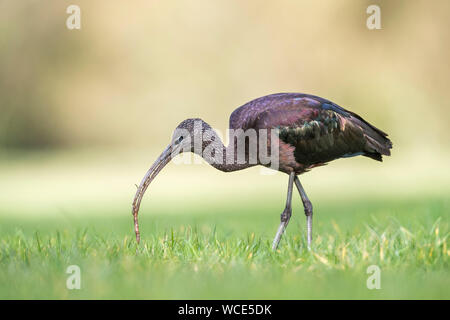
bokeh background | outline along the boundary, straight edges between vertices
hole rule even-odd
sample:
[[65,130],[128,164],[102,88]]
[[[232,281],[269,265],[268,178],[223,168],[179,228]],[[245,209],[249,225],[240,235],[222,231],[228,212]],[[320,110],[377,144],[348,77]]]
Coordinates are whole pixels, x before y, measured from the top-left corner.
[[[450,118],[450,36],[450,1],[364,1],[360,0],[322,1],[132,1],[22,1],[0,0],[0,221],[10,218],[80,220],[92,215],[105,217],[129,215],[136,184],[169,141],[173,130],[179,122],[188,117],[200,117],[222,132],[227,128],[229,115],[237,107],[257,97],[278,92],[301,92],[319,95],[355,112],[388,133],[394,144],[392,156],[379,163],[362,157],[337,161],[306,174],[302,180],[320,218],[320,203],[343,203],[357,199],[402,199],[406,202],[430,196],[446,199],[450,190],[450,136],[448,125]],[[283,174],[265,175],[257,168],[229,174],[219,173],[207,165],[180,165],[170,164],[155,181],[143,201],[142,214],[148,216],[180,214],[187,206],[215,214],[216,208],[238,210],[240,202],[248,207],[263,199],[281,211],[273,212],[273,226],[267,226],[268,230],[275,231],[285,198],[286,178]],[[371,3],[381,6],[382,30],[368,30],[366,9]],[[72,3],[81,7],[81,30],[68,30],[66,9]],[[298,201],[296,209],[300,216],[302,210]]]
[[[175,126],[186,117],[200,117],[224,132],[227,127],[229,114],[237,107],[254,98],[275,92],[302,92],[320,95],[356,112],[388,133],[394,143],[393,156],[381,165],[364,158],[336,162],[305,176],[306,187],[319,198],[337,193],[374,192],[420,196],[424,192],[447,192],[449,184],[449,156],[450,82],[448,1],[375,1],[381,7],[382,30],[368,30],[366,8],[372,1],[274,1],[262,3],[258,1],[137,1],[132,5],[115,1],[76,1],[81,9],[82,30],[68,30],[66,8],[74,1],[0,1],[0,158],[0,206],[28,206],[32,215],[37,203],[49,214],[75,201],[79,207],[89,202],[126,204],[127,209],[135,188],[147,168],[166,145]],[[190,193],[182,199],[222,197],[224,192],[266,192],[283,198],[285,178],[261,176],[258,168],[228,175],[216,172],[205,164],[192,166],[168,166],[152,189],[158,196],[167,195],[166,187],[171,189],[170,197]],[[335,188],[346,180],[351,180],[346,188]],[[185,189],[181,182],[191,182],[197,182]]]

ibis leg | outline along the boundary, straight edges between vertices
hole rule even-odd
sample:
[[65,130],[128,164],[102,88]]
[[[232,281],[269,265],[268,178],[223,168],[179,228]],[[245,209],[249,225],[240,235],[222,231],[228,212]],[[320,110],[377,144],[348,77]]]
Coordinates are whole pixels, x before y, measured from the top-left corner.
[[310,249],[311,244],[312,240],[312,222],[313,210],[312,205],[305,192],[297,176],[295,176],[294,182],[300,194],[303,204],[307,222],[307,238],[308,248]]
[[295,175],[295,173],[291,173],[289,176],[288,188],[286,204],[285,208],[282,214],[281,215],[281,222],[275,237],[273,241],[272,248],[274,250],[276,250],[278,246],[282,236],[288,224],[291,217],[292,211],[291,205],[292,195],[293,184]]

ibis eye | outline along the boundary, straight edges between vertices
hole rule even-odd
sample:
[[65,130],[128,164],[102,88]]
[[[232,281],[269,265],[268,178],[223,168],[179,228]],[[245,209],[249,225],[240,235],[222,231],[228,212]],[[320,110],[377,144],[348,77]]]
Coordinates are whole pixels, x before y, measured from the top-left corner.
[[175,144],[178,144],[182,141],[184,137],[182,136],[180,136],[175,142]]

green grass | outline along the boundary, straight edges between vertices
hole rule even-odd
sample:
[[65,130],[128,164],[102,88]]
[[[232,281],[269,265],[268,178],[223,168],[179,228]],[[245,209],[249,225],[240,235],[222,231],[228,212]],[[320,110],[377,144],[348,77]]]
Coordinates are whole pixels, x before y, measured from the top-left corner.
[[[419,200],[389,200],[385,199],[317,202],[315,206],[313,248],[309,252],[305,245],[304,216],[299,205],[295,206],[292,220],[277,252],[271,252],[271,241],[278,225],[281,208],[274,204],[265,206],[253,200],[246,206],[235,204],[200,209],[192,206],[178,213],[154,214],[143,208],[141,215],[142,244],[137,250],[132,229],[131,214],[112,208],[101,213],[95,212],[66,214],[56,218],[28,217],[0,212],[0,298],[77,299],[85,298],[206,299],[317,299],[450,299],[449,240],[449,200],[440,198]],[[81,269],[81,290],[67,290],[65,269],[70,265],[78,265]],[[366,288],[367,267],[374,264],[381,268],[381,290],[370,290]]]

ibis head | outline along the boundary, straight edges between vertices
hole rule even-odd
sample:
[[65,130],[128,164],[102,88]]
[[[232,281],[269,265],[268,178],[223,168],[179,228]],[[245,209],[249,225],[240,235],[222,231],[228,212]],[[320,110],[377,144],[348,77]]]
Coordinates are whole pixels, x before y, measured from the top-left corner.
[[144,176],[136,192],[132,206],[132,210],[134,218],[136,238],[137,242],[140,243],[140,236],[138,222],[138,213],[140,206],[140,204],[145,192],[150,184],[164,167],[169,163],[173,156],[183,152],[194,152],[194,137],[202,134],[206,127],[206,123],[202,120],[197,118],[191,118],[183,121],[176,127],[173,133],[171,142],[163,151]]

